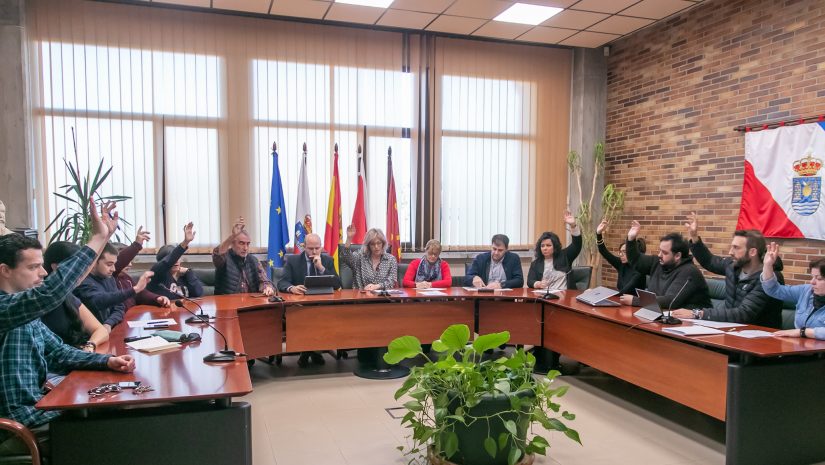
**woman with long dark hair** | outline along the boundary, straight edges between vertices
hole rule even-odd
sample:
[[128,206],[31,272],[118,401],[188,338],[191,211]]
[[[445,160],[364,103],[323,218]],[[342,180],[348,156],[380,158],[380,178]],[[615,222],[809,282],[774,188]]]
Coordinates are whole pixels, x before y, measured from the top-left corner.
[[569,274],[572,269],[572,265],[582,249],[582,241],[581,232],[571,211],[565,211],[564,220],[571,234],[571,243],[567,248],[562,248],[559,236],[553,232],[543,232],[537,241],[535,248],[535,257],[528,272],[527,283],[528,287],[554,290],[574,288],[572,281],[568,280]]

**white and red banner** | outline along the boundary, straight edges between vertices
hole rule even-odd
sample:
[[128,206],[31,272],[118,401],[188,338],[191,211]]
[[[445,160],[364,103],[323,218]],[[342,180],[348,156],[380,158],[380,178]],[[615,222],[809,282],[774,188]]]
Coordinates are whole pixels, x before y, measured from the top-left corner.
[[825,123],[820,122],[748,132],[745,141],[745,171],[740,212],[736,229],[758,229],[767,237],[825,239],[825,208],[822,193],[823,159],[825,159]]

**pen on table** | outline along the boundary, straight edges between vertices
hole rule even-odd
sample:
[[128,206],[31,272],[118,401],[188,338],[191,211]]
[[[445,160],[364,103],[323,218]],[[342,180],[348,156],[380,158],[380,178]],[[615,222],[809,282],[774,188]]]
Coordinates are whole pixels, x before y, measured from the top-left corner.
[[168,324],[166,319],[162,320],[152,320],[145,323],[145,325],[153,325]]

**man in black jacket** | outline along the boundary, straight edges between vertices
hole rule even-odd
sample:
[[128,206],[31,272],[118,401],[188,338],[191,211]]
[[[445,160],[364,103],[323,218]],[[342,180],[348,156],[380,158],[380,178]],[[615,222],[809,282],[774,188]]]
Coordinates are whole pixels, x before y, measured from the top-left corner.
[[[781,317],[782,301],[769,297],[762,289],[761,276],[763,265],[763,258],[767,250],[767,244],[761,232],[754,230],[735,230],[727,258],[713,255],[698,235],[698,220],[695,212],[691,212],[686,223],[691,244],[691,251],[703,268],[713,273],[725,276],[725,305],[719,308],[710,307],[690,310],[681,308],[673,313],[677,317],[752,324],[777,328],[781,328]],[[774,266],[779,282],[785,283],[781,274],[782,264],[779,260]]]
[[[633,263],[637,271],[649,276],[647,289],[657,295],[658,304],[663,311],[676,308],[706,308],[711,306],[707,283],[698,268],[693,264],[689,249],[688,242],[678,233],[671,233],[664,236],[660,239],[658,258],[652,256],[639,254],[636,238],[641,227],[638,221],[634,220],[628,233],[626,245],[628,262]],[[624,305],[630,305],[639,306],[639,298],[631,295],[623,295],[620,299]]]
[[[319,235],[313,233],[305,235],[305,243],[304,252],[297,255],[288,255],[283,270],[283,276],[277,283],[279,289],[283,292],[288,292],[294,294],[303,294],[307,291],[304,283],[307,276],[312,275],[318,276],[325,275],[333,275],[336,281],[335,288],[341,288],[340,278],[335,270],[333,258],[328,255],[322,255],[322,242]],[[322,365],[324,361],[322,354],[317,352],[302,352],[298,361],[299,366],[304,367],[308,365],[309,358],[314,363]]]

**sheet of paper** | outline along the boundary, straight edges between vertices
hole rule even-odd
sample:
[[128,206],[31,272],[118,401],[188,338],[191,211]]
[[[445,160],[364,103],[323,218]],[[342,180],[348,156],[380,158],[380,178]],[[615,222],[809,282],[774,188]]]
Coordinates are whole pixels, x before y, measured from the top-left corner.
[[178,324],[174,319],[168,318],[163,319],[146,320],[142,320],[128,321],[127,323],[130,328],[142,328],[148,326],[160,326],[164,325],[173,326]]
[[179,343],[170,342],[158,336],[152,336],[148,338],[126,343],[126,345],[136,350],[147,352],[152,352],[180,346]]
[[[531,292],[537,295],[544,295],[546,292],[546,290],[542,290],[539,289],[535,290],[534,290]],[[560,290],[551,290],[550,293],[555,294],[560,294],[564,291]]]
[[725,328],[732,328],[746,326],[745,324],[734,323],[730,322],[723,322],[703,320],[693,319],[684,319],[683,317],[682,321],[690,322],[695,325],[699,325],[707,327],[720,329]]
[[439,290],[426,290],[428,291],[422,290],[417,291],[420,295],[427,296],[442,296],[447,295],[446,293]]
[[739,331],[733,331],[726,333],[733,336],[747,338],[754,338],[771,337],[773,333],[769,332],[760,330],[743,330]]
[[479,290],[478,289],[474,287],[464,287],[461,289],[464,289],[466,291],[471,291],[469,292],[475,291]]
[[713,328],[706,327],[695,325],[689,326],[673,327],[663,328],[662,331],[674,334],[685,336],[696,336],[720,334],[724,334],[724,332],[720,330]]

